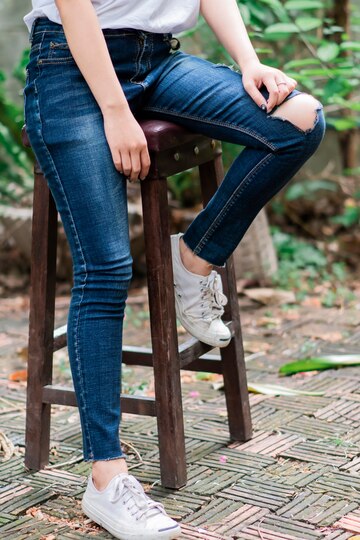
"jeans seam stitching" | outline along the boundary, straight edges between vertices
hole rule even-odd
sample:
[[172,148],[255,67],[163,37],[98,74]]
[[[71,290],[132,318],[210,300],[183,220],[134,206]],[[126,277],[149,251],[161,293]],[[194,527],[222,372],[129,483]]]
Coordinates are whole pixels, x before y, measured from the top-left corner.
[[151,59],[153,54],[154,46],[153,39],[149,39],[149,50],[147,62],[147,68],[150,72],[151,68]]
[[140,74],[141,68],[141,63],[144,52],[144,49],[141,49],[139,41],[139,39],[137,43],[138,49],[137,54],[135,60],[136,66],[136,70],[134,75],[130,78],[130,82],[137,82],[133,80]]
[[57,60],[53,59],[52,60],[44,59],[38,59],[39,65],[51,65],[64,64],[68,64],[75,63],[75,60],[72,58],[68,58],[70,59],[61,59]]
[[227,201],[221,211],[213,222],[203,235],[193,250],[195,254],[199,253],[206,243],[211,235],[218,227],[230,209],[241,194],[247,186],[251,181],[254,174],[258,172],[264,167],[268,160],[274,157],[275,154],[269,153],[258,163],[251,170],[248,174],[243,180],[237,187],[234,191],[231,196]]
[[218,125],[222,127],[227,127],[244,133],[252,137],[268,146],[271,150],[276,151],[279,149],[276,146],[266,139],[260,136],[253,131],[236,125],[229,122],[223,122],[216,119],[208,119],[204,117],[180,113],[171,109],[167,109],[156,107],[143,107],[144,111],[164,113],[165,114],[170,114],[180,118],[184,118],[201,121],[208,124],[214,124]]

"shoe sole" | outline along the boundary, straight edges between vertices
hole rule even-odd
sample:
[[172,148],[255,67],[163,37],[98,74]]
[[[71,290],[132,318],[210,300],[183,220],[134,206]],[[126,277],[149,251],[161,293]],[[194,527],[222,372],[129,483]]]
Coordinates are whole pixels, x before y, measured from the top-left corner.
[[154,534],[142,534],[137,532],[135,533],[122,533],[117,530],[110,524],[110,525],[106,523],[103,516],[90,504],[86,501],[82,500],[81,506],[83,511],[89,518],[112,534],[116,538],[120,540],[134,540],[138,539],[151,540],[155,540],[159,539],[164,540],[172,540],[176,538],[181,534],[181,530],[180,526],[173,529],[167,530],[160,532],[154,532]]
[[225,339],[222,341],[213,341],[207,336],[199,332],[197,335],[194,333],[193,328],[189,326],[186,322],[184,322],[180,312],[180,307],[179,309],[178,301],[175,293],[175,300],[176,312],[177,316],[185,330],[198,340],[204,343],[214,347],[224,348],[224,347],[228,346],[231,340],[231,335],[229,339]]

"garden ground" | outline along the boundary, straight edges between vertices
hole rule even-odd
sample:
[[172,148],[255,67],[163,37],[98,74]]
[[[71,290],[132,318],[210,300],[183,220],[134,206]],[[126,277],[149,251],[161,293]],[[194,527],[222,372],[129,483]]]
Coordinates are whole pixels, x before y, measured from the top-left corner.
[[[360,284],[354,284],[354,298],[345,306],[324,307],[316,294],[306,296],[300,303],[276,294],[259,302],[242,293],[239,297],[247,362],[248,384],[271,384],[321,394],[278,396],[250,392],[250,400],[254,431],[253,438],[245,443],[229,443],[225,404],[220,375],[196,374],[185,370],[182,374],[188,471],[188,484],[175,492],[160,486],[156,423],[154,418],[123,414],[121,435],[131,471],[143,484],[150,496],[163,503],[169,514],[182,523],[182,539],[305,540],[319,538],[342,540],[360,537],[360,457],[360,366],[300,373],[287,377],[279,377],[278,368],[289,361],[319,353],[359,353],[360,335]],[[5,459],[4,450],[0,457],[0,538],[7,539],[69,540],[86,537],[107,538],[112,537],[82,514],[80,503],[91,465],[82,460],[80,424],[77,409],[57,405],[52,407],[50,466],[37,473],[24,468],[24,441],[26,386],[26,355],[28,315],[28,295],[20,294],[0,301],[0,430],[14,446],[7,449],[11,458]],[[149,345],[149,327],[145,288],[139,283],[131,292],[126,315],[125,344]],[[153,383],[146,368],[124,367],[124,392],[153,395]],[[71,379],[66,349],[55,353],[54,380],[70,385]],[[57,299],[57,327],[66,322],[69,295],[59,295]]]

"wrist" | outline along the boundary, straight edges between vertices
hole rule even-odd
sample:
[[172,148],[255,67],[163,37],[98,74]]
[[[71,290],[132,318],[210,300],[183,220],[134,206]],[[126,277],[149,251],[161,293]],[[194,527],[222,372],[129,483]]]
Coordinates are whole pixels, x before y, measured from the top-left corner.
[[101,105],[101,109],[103,116],[115,115],[120,113],[121,114],[130,112],[130,108],[128,103],[126,99],[125,101],[109,102],[104,103],[106,104]]
[[242,72],[250,66],[254,65],[258,65],[261,63],[259,59],[256,54],[252,55],[245,58],[238,58],[237,62]]

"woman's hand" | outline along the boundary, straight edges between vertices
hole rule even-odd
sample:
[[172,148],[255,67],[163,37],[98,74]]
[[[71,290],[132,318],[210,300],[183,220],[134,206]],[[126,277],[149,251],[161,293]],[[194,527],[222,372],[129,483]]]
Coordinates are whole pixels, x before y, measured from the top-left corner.
[[[262,64],[259,60],[249,37],[236,0],[200,0],[201,13],[221,43],[240,68],[243,76],[244,88],[258,106],[265,105],[270,112],[275,105],[279,105],[298,83],[279,70]],[[259,89],[264,84],[269,92],[269,98],[267,104]]]
[[[267,112],[270,112],[274,106],[279,105],[296,86],[298,82],[280,70],[263,64],[256,60],[246,63],[242,70],[242,77],[243,85],[245,89],[259,107],[264,103],[267,107]],[[264,84],[269,93],[267,104],[259,89]]]
[[119,109],[103,112],[105,135],[110,148],[114,164],[117,170],[125,175],[130,181],[143,180],[148,175],[150,164],[150,159],[147,146],[147,142],[143,131],[131,112],[130,108],[127,107]]

